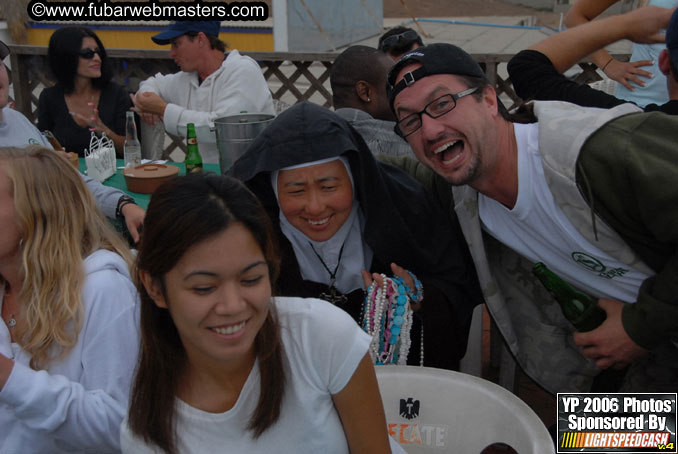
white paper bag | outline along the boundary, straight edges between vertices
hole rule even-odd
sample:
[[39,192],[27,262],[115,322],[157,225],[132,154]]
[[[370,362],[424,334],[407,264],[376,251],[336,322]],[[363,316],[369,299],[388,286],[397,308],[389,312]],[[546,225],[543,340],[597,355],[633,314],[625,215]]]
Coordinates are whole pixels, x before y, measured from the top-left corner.
[[91,137],[89,150],[85,153],[85,159],[88,176],[100,182],[102,182],[116,173],[116,160],[115,149],[113,141],[104,134],[99,139],[93,132]]

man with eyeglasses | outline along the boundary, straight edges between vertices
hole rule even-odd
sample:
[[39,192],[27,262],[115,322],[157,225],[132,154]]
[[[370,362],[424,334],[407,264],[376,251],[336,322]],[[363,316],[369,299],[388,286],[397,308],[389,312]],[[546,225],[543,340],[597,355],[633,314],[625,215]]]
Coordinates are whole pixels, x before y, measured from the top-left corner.
[[397,26],[390,29],[379,38],[378,44],[377,48],[395,61],[396,61],[404,54],[419,47],[424,45],[422,39],[416,31],[410,28],[401,26]]
[[[678,118],[658,113],[643,113],[633,104],[624,104],[608,110],[585,108],[558,101],[533,102],[520,114],[508,115],[478,64],[464,50],[449,44],[431,44],[404,55],[388,73],[389,98],[397,120],[396,132],[407,140],[418,159],[453,186],[455,210],[472,253],[490,312],[512,353],[529,376],[550,392],[595,391],[631,391],[675,391],[678,378],[678,187],[675,183],[678,172]],[[532,264],[541,261],[575,287],[597,298],[608,317],[600,327],[587,333],[575,332],[546,292],[531,275]]]

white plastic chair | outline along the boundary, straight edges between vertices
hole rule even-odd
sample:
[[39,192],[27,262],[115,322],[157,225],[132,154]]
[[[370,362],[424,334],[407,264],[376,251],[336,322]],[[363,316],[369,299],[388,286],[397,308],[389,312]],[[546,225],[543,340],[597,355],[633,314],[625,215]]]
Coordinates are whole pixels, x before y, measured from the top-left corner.
[[520,399],[505,389],[484,379],[456,372],[425,367],[405,366],[377,366],[376,371],[390,434],[410,454],[427,453],[446,454],[478,454],[489,445],[496,443],[505,443],[521,454],[550,454],[555,452],[554,444],[546,428],[536,414]]

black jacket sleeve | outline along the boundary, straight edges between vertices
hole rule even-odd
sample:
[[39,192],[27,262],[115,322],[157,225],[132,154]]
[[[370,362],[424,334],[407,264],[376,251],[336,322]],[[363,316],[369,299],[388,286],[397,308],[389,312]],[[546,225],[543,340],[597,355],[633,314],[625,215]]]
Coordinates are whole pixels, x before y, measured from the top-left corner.
[[569,79],[557,71],[547,56],[535,50],[523,50],[514,56],[508,63],[508,72],[516,94],[524,100],[554,100],[570,102],[585,107],[611,108],[626,102],[599,90],[594,89],[586,84],[580,84]]
[[[125,136],[126,130],[126,113],[132,106],[131,100],[128,93],[127,89],[123,86],[115,84],[111,84],[112,86],[114,102],[114,107],[112,124],[108,125],[116,134]],[[137,126],[139,126],[138,118],[137,120]]]
[[41,93],[39,97],[37,114],[38,118],[37,126],[40,131],[48,130],[52,131],[54,127],[53,115],[49,108],[52,103],[53,97],[49,89],[44,89]]

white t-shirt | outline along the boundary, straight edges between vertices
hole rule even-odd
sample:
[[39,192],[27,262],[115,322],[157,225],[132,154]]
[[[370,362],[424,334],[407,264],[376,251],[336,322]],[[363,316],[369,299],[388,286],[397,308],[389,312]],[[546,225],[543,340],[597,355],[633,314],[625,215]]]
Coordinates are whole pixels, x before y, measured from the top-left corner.
[[[254,441],[246,427],[257,404],[260,391],[260,379],[258,361],[254,366],[234,407],[225,413],[208,413],[192,407],[178,399],[177,421],[178,451],[184,454],[192,453],[201,454],[210,452],[255,454],[260,453],[293,454],[306,453],[347,454],[349,450],[341,422],[332,400],[332,395],[338,393],[346,386],[368,349],[370,339],[347,313],[324,301],[290,297],[275,297],[274,302],[281,327],[281,335],[287,372],[287,383],[279,420]],[[154,446],[147,445],[132,435],[125,421],[121,431],[121,445],[123,453],[145,454],[162,452]]]
[[538,139],[539,128],[538,123],[528,124],[514,124],[518,153],[518,173],[519,187],[517,201],[512,210],[494,200],[479,193],[479,213],[484,229],[501,242],[532,261],[542,261],[555,273],[581,290],[597,298],[605,297],[630,303],[635,303],[640,285],[649,276],[618,261],[598,248],[579,233],[556,204],[545,177],[540,155]]

